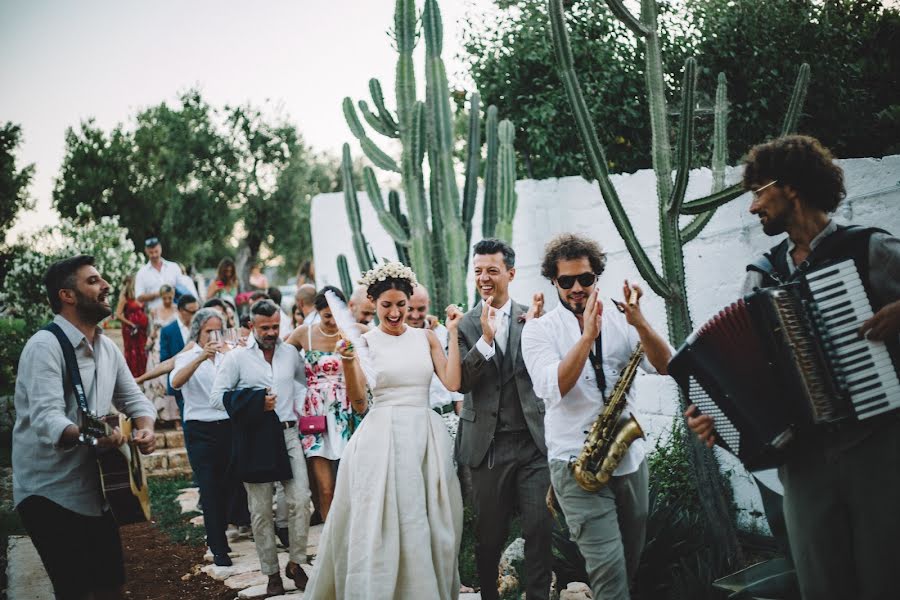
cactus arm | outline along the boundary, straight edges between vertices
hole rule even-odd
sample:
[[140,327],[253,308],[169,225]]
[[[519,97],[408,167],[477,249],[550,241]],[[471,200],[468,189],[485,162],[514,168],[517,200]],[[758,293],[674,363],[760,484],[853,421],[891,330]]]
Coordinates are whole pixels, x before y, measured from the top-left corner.
[[410,240],[408,233],[403,228],[398,220],[386,209],[381,191],[374,172],[371,167],[365,167],[363,171],[364,179],[364,185],[368,196],[372,204],[375,209],[380,223],[387,233],[393,238],[394,242],[403,245],[408,245]]
[[423,102],[417,101],[414,106],[413,120],[412,125],[411,148],[414,164],[421,165],[424,159],[425,151],[427,144],[427,134],[425,114],[425,106]]
[[[470,247],[472,234],[472,219],[474,215],[481,159],[481,143],[480,96],[476,92],[470,99],[470,107],[465,168],[465,181],[463,190],[462,211],[462,221],[466,235],[466,248]],[[468,251],[464,255],[464,266],[468,261]]]
[[[400,206],[400,197],[398,192],[394,190],[390,190],[388,196],[389,210],[405,232],[407,237],[409,237],[409,225],[407,217],[402,212]],[[398,256],[398,260],[407,266],[411,266],[408,244],[404,245],[395,242],[395,247]]]
[[611,12],[627,27],[638,37],[644,37],[651,32],[641,20],[634,16],[624,5],[621,0],[606,0],[606,3]]
[[636,236],[615,189],[610,180],[604,152],[600,144],[574,69],[574,63],[565,23],[562,0],[549,0],[549,10],[554,47],[557,59],[557,67],[572,109],[588,162],[618,232],[625,242],[631,256],[639,272],[655,293],[665,298],[671,295],[670,286],[660,275],[650,260]]
[[[430,91],[430,98],[426,98],[426,105],[429,121],[429,129],[437,163],[430,166],[436,170],[438,189],[437,202],[441,215],[444,244],[448,264],[463,265],[466,252],[466,239],[460,216],[460,200],[453,160],[453,124],[448,83],[444,63],[441,57],[442,45],[442,27],[440,11],[436,0],[425,0],[422,18],[426,52],[425,64],[426,76],[426,89]],[[463,273],[453,273],[447,280],[447,298],[452,299],[465,298],[465,279]]]
[[512,122],[508,120],[502,120],[499,125],[499,136],[500,144],[498,166],[498,214],[497,237],[511,244],[513,240],[513,221],[517,204],[517,197],[515,189],[515,180],[516,176],[514,142],[515,131]]
[[804,105],[810,78],[810,67],[808,63],[803,63],[800,68],[798,74],[787,111],[785,115],[780,135],[784,136],[795,132]]
[[342,184],[345,202],[345,207],[352,234],[352,240],[354,251],[360,271],[365,272],[371,268],[370,255],[367,242],[362,232],[362,226],[356,190],[352,174],[352,162],[349,144],[345,143],[342,149],[342,159],[341,168]]
[[[782,135],[794,131],[802,111],[809,83],[810,75],[809,65],[805,62],[800,68],[793,90],[791,99],[782,129]],[[693,200],[682,205],[681,214],[696,215],[724,204],[746,192],[740,182],[729,187],[705,197]]]
[[691,57],[685,61],[682,88],[682,100],[679,131],[678,132],[678,167],[674,184],[665,210],[671,215],[677,217],[684,199],[689,178],[692,157],[694,130],[694,102],[696,82],[696,61]]
[[399,133],[395,130],[388,130],[381,119],[369,109],[368,104],[363,100],[358,101],[358,102],[358,107],[365,121],[378,133],[384,136],[394,138],[399,137]]
[[400,173],[400,169],[395,160],[381,150],[375,144],[366,134],[361,122],[359,120],[352,102],[349,97],[345,97],[343,103],[343,109],[344,115],[352,134],[357,138],[363,151],[370,160],[377,166],[382,169]]
[[486,118],[487,155],[484,182],[484,194],[482,228],[482,237],[489,238],[494,236],[497,223],[497,190],[499,141],[498,126],[498,111],[496,106],[492,105],[487,108]]
[[353,292],[354,288],[349,272],[349,267],[347,259],[344,254],[339,254],[337,258],[337,265],[341,288],[347,298],[350,298]]
[[389,137],[399,138],[399,126],[397,120],[387,109],[384,103],[384,99],[381,86],[379,80],[372,77],[369,81],[369,88],[372,99],[379,118],[387,130],[395,133]]
[[672,166],[666,103],[666,89],[663,73],[663,65],[661,55],[661,48],[657,26],[657,13],[656,0],[642,0],[641,19],[648,31],[645,35],[646,55],[645,78],[648,90],[648,101],[651,125],[651,142],[652,164],[656,176],[657,194],[662,212],[672,192]]
[[[725,171],[728,158],[727,149],[727,127],[728,113],[727,90],[727,80],[724,73],[719,73],[716,92],[716,98],[714,112],[714,126],[712,160],[711,169],[713,182],[711,192],[715,193],[725,188]],[[681,231],[682,242],[685,244],[696,238],[714,216],[716,209],[712,209],[696,216]]]

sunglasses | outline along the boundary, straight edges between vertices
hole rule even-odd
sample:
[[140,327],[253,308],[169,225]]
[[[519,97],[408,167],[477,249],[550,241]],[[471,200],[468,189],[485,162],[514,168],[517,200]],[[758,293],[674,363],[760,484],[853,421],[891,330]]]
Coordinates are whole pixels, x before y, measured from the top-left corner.
[[566,289],[571,289],[574,285],[576,281],[584,288],[592,286],[596,281],[598,277],[595,273],[587,272],[577,275],[565,275],[556,277],[556,281],[561,288]]
[[155,237],[153,237],[145,239],[145,247],[148,248],[158,245],[160,243],[159,238]]
[[774,180],[756,189],[749,190],[754,198],[758,198],[760,192],[768,188],[769,187],[778,183],[777,180]]

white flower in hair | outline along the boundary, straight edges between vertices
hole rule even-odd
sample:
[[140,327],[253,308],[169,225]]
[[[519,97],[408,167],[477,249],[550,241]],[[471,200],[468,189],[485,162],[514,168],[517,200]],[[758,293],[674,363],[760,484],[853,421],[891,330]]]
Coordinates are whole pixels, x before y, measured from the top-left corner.
[[418,285],[417,279],[415,274],[411,268],[399,262],[383,259],[384,262],[364,274],[357,282],[362,285],[370,286],[379,281],[384,281],[388,278],[401,279],[407,279],[413,287]]

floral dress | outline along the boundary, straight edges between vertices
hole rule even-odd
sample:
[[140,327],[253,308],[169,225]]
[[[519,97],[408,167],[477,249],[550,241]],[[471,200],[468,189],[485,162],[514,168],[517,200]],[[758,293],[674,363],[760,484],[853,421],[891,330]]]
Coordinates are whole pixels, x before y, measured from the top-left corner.
[[[180,414],[174,396],[168,394],[168,375],[165,374],[151,380],[144,382],[144,391],[146,396],[154,405],[158,413],[158,419],[162,421],[176,421],[180,419]],[[177,312],[164,321],[155,315],[152,320],[153,326],[153,334],[152,347],[148,355],[146,370],[151,370],[160,364],[160,330],[175,320],[177,316]]]
[[[326,419],[326,431],[318,434],[301,434],[302,447],[307,458],[317,456],[332,460],[339,460],[360,418],[355,414],[347,397],[342,362],[338,353],[316,350],[307,350],[306,357],[307,391],[302,416],[317,416],[324,415]],[[310,330],[310,342],[308,347],[312,347]]]

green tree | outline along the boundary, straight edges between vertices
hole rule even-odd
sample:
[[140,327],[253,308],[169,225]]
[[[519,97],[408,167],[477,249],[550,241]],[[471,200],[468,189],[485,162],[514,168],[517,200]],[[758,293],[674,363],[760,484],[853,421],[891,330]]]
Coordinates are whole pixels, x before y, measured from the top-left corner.
[[34,173],[34,165],[17,168],[15,153],[22,140],[22,131],[19,125],[8,122],[0,127],[0,246],[4,246],[4,239],[20,211],[32,209],[33,203],[27,191]]
[[[672,93],[686,56],[695,55],[698,61],[696,128],[700,140],[712,136],[712,111],[718,72],[727,75],[730,107],[728,163],[735,163],[752,145],[761,142],[760,132],[778,132],[786,106],[782,90],[791,84],[797,64],[808,63],[813,75],[804,111],[803,130],[817,136],[840,156],[880,156],[900,151],[900,104],[896,90],[900,88],[900,12],[879,0],[671,0],[658,2],[663,71],[674,74],[665,79],[667,100],[675,104],[679,98]],[[538,179],[578,174],[590,177],[564,90],[555,71],[546,5],[543,0],[496,0],[499,17],[488,19],[477,13],[469,18],[464,31],[465,60],[485,104],[494,104],[517,125],[516,144],[520,176]],[[612,172],[628,172],[651,166],[642,49],[601,1],[566,0],[575,67]],[[694,167],[709,163],[712,148],[700,145],[694,153]]]
[[[78,130],[71,128],[66,131],[66,152],[53,195],[54,205],[62,216],[83,221],[117,215],[137,248],[141,248],[143,239],[154,234],[163,238],[168,258],[188,263],[208,261],[221,254],[234,224],[234,218],[229,209],[237,197],[237,185],[233,176],[237,161],[229,143],[216,125],[214,111],[195,90],[181,95],[177,106],[171,107],[165,102],[137,113],[133,132],[120,125],[107,134],[90,120],[83,122]],[[80,203],[88,206],[90,211],[84,218],[78,215],[76,208]]]

